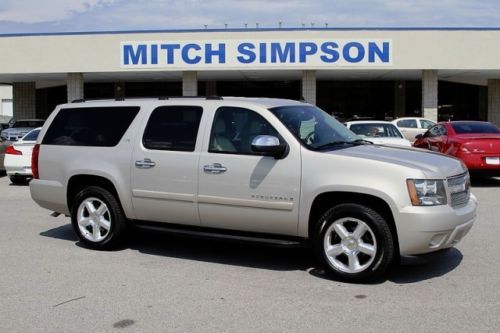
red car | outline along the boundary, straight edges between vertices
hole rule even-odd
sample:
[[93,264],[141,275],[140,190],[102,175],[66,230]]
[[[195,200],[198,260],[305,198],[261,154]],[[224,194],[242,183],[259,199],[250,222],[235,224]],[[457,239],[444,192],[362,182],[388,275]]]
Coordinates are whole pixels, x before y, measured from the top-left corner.
[[418,135],[416,140],[413,145],[416,147],[428,149],[457,157],[461,159],[467,166],[471,173],[482,174],[494,176],[500,176],[500,130],[493,124],[488,122],[472,121],[453,121],[449,122],[442,122],[435,125],[422,135]]

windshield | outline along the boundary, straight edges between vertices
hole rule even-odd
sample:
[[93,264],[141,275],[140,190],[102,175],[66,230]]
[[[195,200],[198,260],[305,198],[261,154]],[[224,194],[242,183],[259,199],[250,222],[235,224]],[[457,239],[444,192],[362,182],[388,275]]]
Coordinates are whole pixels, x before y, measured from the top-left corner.
[[43,126],[44,121],[28,120],[21,120],[23,121],[18,121],[11,127],[15,128],[32,127],[34,128]]
[[272,108],[270,110],[288,129],[300,142],[308,148],[314,150],[319,150],[325,147],[337,144],[348,144],[361,141],[362,139],[356,135],[327,113],[316,107],[309,105],[299,105],[295,106],[288,106]]
[[373,137],[396,138],[404,138],[401,134],[393,124],[377,123],[359,123],[357,124],[351,124],[349,128],[352,131],[356,134],[362,137],[375,138]]

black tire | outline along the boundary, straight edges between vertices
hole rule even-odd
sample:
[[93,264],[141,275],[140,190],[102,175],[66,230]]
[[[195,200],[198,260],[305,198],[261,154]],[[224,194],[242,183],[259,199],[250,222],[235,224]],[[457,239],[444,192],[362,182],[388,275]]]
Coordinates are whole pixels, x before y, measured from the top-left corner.
[[[96,186],[90,186],[83,189],[77,193],[73,202],[71,213],[71,219],[73,228],[82,243],[90,248],[98,250],[108,250],[115,249],[121,246],[126,239],[127,227],[127,220],[120,204],[116,197],[106,189]],[[103,202],[107,208],[106,218],[108,218],[110,222],[110,226],[102,240],[94,241],[87,239],[80,229],[78,222],[79,208],[85,200],[90,200],[91,198],[95,198]],[[93,226],[89,226],[88,231],[93,230]],[[85,208],[81,208],[84,210],[83,213],[85,212]]]
[[[340,204],[329,209],[317,222],[313,238],[313,244],[315,255],[320,265],[324,267],[326,272],[336,279],[351,282],[358,282],[376,278],[383,274],[392,262],[395,255],[393,235],[385,219],[378,213],[372,209],[359,204]],[[375,255],[368,255],[359,250],[358,244],[348,238],[354,235],[353,229],[360,224],[364,228],[368,227],[361,238],[362,244],[373,244],[372,249]],[[343,240],[332,228],[334,223],[341,224],[350,235]],[[347,253],[354,254],[358,260],[359,268],[366,266],[359,272],[349,266],[350,257]],[[328,256],[324,246],[329,243],[343,253]]]
[[12,184],[17,185],[22,185],[27,184],[27,180],[28,178],[24,176],[12,175],[8,177],[9,178]]

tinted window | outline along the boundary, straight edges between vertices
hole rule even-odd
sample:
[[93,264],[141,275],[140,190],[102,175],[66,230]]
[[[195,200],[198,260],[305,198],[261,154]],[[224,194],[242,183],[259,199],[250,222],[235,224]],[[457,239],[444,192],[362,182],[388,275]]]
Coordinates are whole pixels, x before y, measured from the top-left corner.
[[36,141],[38,137],[40,130],[34,130],[30,132],[23,137],[23,141]]
[[436,124],[434,122],[422,119],[420,120],[421,126],[424,129],[428,129]]
[[361,124],[351,124],[349,129],[354,132],[354,133],[363,137],[387,137],[402,138],[402,136],[395,126],[391,124],[371,123],[365,123]]
[[93,107],[91,108],[75,108],[61,109],[54,119],[47,132],[41,144],[85,146],[98,146],[109,147],[117,145],[139,111],[139,107]]
[[437,125],[433,127],[425,134],[427,134],[426,137],[435,137],[439,136],[446,135],[446,128],[442,125]]
[[214,120],[211,133],[209,151],[217,153],[252,154],[258,155],[262,154],[254,152],[251,147],[252,140],[259,135],[271,135],[279,138],[283,144],[283,140],[276,131],[262,116],[255,112],[247,109],[234,107],[222,107],[217,110]]
[[202,114],[202,108],[197,106],[163,106],[157,108],[153,111],[147,124],[143,138],[143,146],[149,149],[162,150],[189,151],[194,151],[195,147],[198,130]]
[[12,127],[15,128],[29,127],[33,127],[34,128],[43,126],[44,122],[45,121],[35,121],[23,120],[19,120],[21,121],[16,121]]
[[418,128],[417,123],[415,119],[405,119],[397,122],[397,126],[399,127],[406,128]]
[[499,131],[497,127],[490,123],[474,122],[460,123],[453,123],[451,124],[453,128],[457,134],[478,133],[499,133]]

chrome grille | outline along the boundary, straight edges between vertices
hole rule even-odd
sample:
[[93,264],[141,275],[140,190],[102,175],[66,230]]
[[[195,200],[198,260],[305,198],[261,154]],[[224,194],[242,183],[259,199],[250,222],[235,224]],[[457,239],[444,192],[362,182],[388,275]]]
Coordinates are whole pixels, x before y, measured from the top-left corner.
[[451,177],[447,179],[448,188],[450,193],[451,202],[451,206],[455,207],[458,206],[465,205],[469,201],[470,195],[470,178],[468,172],[457,176]]

